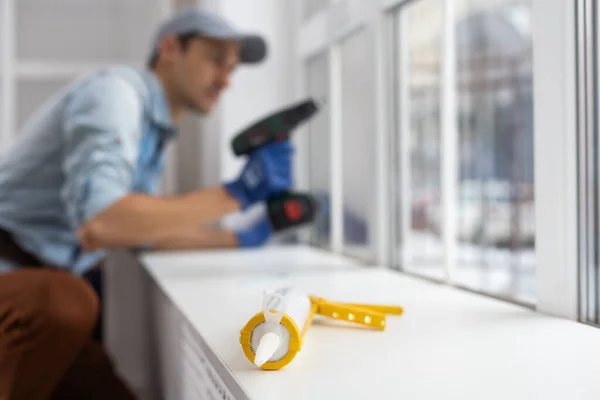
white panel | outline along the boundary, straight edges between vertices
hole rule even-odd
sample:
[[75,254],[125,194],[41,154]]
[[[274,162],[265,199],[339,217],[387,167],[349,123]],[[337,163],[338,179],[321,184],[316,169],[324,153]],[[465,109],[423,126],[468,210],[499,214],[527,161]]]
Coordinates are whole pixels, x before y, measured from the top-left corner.
[[312,232],[312,243],[319,246],[330,247],[331,190],[330,186],[331,176],[331,136],[329,128],[330,113],[329,108],[329,66],[327,54],[325,53],[309,61],[307,66],[308,86],[309,95],[318,101],[322,100],[320,112],[311,120],[309,138],[309,173],[310,191],[318,199],[320,206],[320,211]]
[[[0,60],[2,59],[1,55],[2,55],[5,48],[5,36],[4,32],[1,27],[0,30]],[[2,25],[4,25],[5,7],[4,0],[0,1],[0,21],[2,21]],[[2,72],[2,62],[0,62],[0,75]]]
[[329,89],[331,105],[330,106],[330,119],[329,124],[331,135],[331,144],[332,148],[331,155],[331,242],[333,251],[337,252],[341,252],[343,248],[344,237],[343,232],[343,195],[342,189],[343,173],[342,158],[343,150],[342,97],[342,74],[340,73],[341,67],[341,50],[339,46],[335,46],[329,50]]
[[342,111],[342,147],[344,251],[366,260],[372,260],[374,256],[372,241],[373,217],[376,204],[374,172],[375,173],[375,114],[374,105],[375,99],[374,62],[372,56],[364,56],[370,53],[373,43],[373,32],[369,30],[362,30],[341,44]]
[[[303,3],[296,1],[288,1],[286,9],[290,16],[288,23],[290,27],[289,43],[292,54],[289,65],[289,72],[292,77],[290,87],[293,98],[303,98],[309,96],[307,78],[306,60],[300,53],[298,47],[298,30],[302,23],[302,11]],[[309,190],[309,155],[310,124],[302,124],[293,139],[297,150],[297,154],[294,158],[295,184],[295,188],[300,191],[305,191]],[[305,243],[309,243],[311,233],[309,228],[300,230],[297,235],[300,242]]]
[[534,81],[535,99],[535,186],[536,198],[543,200],[536,202],[536,257],[539,267],[537,271],[537,308],[543,312],[574,319],[578,318],[577,249],[577,185],[576,174],[577,150],[575,81],[575,2],[560,0],[533,0],[533,32],[535,77]]
[[456,0],[445,0],[444,5],[443,63],[442,110],[441,155],[442,167],[442,206],[444,218],[442,222],[442,235],[444,243],[444,254],[445,280],[450,283],[454,282],[457,248],[457,220],[456,216],[457,208],[457,188],[459,179],[458,154],[458,147],[456,102],[457,96],[456,30],[454,26]]
[[363,27],[369,20],[370,13],[373,9],[368,2],[361,0],[343,0],[335,3],[330,9],[328,14],[329,24],[329,35],[332,42],[344,39],[354,34],[355,31]]
[[383,10],[387,10],[391,9],[411,0],[379,0],[380,6]]
[[372,29],[375,35],[372,53],[375,61],[374,73],[375,83],[375,99],[374,103],[375,113],[374,145],[375,159],[375,183],[376,191],[375,198],[378,205],[374,211],[374,224],[375,228],[373,239],[375,246],[375,262],[380,265],[389,265],[391,261],[391,231],[393,223],[393,214],[391,196],[393,189],[391,184],[392,172],[392,155],[391,146],[393,142],[393,124],[390,124],[390,119],[395,113],[393,109],[393,78],[394,55],[388,51],[393,32],[393,20],[391,15],[381,13],[374,19],[373,24],[367,29]]
[[303,15],[304,19],[308,20],[309,19],[319,12],[327,8],[329,4],[330,0],[300,0],[304,2],[303,7]]
[[368,22],[372,20],[374,16],[374,12],[379,11],[371,2],[360,0],[343,0],[337,2],[327,9],[327,12],[317,14],[301,27],[296,41],[299,53],[305,57],[311,57],[335,43],[342,41],[353,35],[359,30],[365,27]]
[[151,394],[156,392],[158,382],[152,380],[153,368],[151,361],[156,349],[151,346],[153,336],[151,306],[151,280],[132,252],[119,250],[110,252],[104,266],[104,305],[105,346],[114,361],[117,371],[129,385],[140,400],[153,400],[157,398]]
[[69,82],[67,80],[52,80],[48,81],[22,81],[17,83],[17,129],[21,130],[26,121],[37,109],[60,89]]
[[156,0],[147,2],[139,0],[105,0],[101,1],[89,0],[82,1],[68,0],[19,0],[16,5],[17,11],[17,54],[20,59],[36,59],[84,61],[121,60],[139,62],[147,56],[152,34],[155,28]]
[[320,52],[327,50],[329,42],[329,24],[328,14],[324,13],[320,13],[313,18],[307,23],[302,25],[297,34],[295,44],[296,44],[297,52],[301,57],[307,58],[311,57]]
[[156,282],[152,281],[149,285],[149,291],[151,306],[154,312],[151,318],[152,327],[154,334],[151,340],[151,346],[155,350],[154,354],[156,358],[151,364],[155,370],[155,374],[154,378],[158,383],[158,393],[154,392],[154,399],[185,399],[181,397],[182,387],[181,361],[182,357],[181,342],[183,318],[180,311],[178,311]]
[[[598,199],[600,199],[600,181],[597,174],[595,174],[594,183],[596,187],[595,192],[592,198],[596,199],[592,204],[592,211],[595,207],[595,213],[585,213],[584,216],[590,227],[595,225],[596,231],[587,238],[589,253],[593,254],[596,258],[589,258],[595,262],[587,262],[587,270],[592,274],[581,274],[583,266],[580,259],[580,284],[582,283],[582,279],[591,278],[587,285],[587,301],[593,301],[593,304],[588,303],[586,307],[580,307],[580,318],[584,318],[587,311],[588,321],[600,326],[600,261],[597,255],[599,243],[597,233],[600,226],[600,213],[598,209]],[[595,87],[591,90],[592,94],[589,97],[593,109],[591,113],[594,118],[594,124],[590,124],[590,128],[596,126],[596,130],[590,130],[592,140],[596,143],[587,151],[597,156],[591,168],[592,171],[596,172],[600,166],[600,159],[598,158],[600,142],[598,140],[598,128],[600,121],[600,103],[598,100],[598,94],[600,91],[600,86],[598,83],[597,63],[600,58],[600,43],[597,42],[600,37],[600,26],[598,18],[600,15],[600,8],[595,1],[589,1],[593,5],[590,17],[594,23],[590,29],[591,33],[595,39],[590,40],[585,42],[586,46],[590,47],[594,46],[593,51],[594,56],[589,59],[587,63],[590,67],[591,71],[590,75],[596,79]],[[580,293],[580,302],[584,299],[585,293]],[[583,238],[581,237],[580,248],[584,245]],[[579,221],[582,221],[581,207]],[[580,185],[580,195],[583,189]],[[581,88],[579,82],[577,88]],[[580,158],[580,164],[584,160]],[[582,141],[580,141],[580,150]],[[581,175],[579,180],[581,183]],[[589,314],[593,312],[593,316]]]

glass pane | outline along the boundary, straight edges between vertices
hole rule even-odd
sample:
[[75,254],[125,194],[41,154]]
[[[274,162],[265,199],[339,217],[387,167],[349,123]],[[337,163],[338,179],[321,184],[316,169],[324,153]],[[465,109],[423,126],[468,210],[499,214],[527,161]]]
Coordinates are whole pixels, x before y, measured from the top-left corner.
[[371,231],[371,214],[375,207],[374,198],[375,189],[374,184],[374,110],[372,106],[374,102],[374,93],[372,45],[371,31],[360,31],[345,41],[341,46],[342,112],[342,128],[343,208],[344,251],[365,260],[372,260]]
[[327,54],[323,54],[309,61],[307,67],[309,95],[321,103],[320,111],[311,119],[309,127],[310,131],[309,138],[309,176],[311,192],[318,200],[320,207],[320,212],[312,228],[311,243],[315,245],[327,248],[330,246],[330,171],[331,151],[329,122],[330,116],[328,103],[329,87],[328,71],[329,65]]
[[17,130],[21,130],[21,129],[29,117],[48,99],[69,82],[66,80],[57,80],[49,81],[45,80],[43,81],[25,81],[17,83],[17,121]]
[[[400,207],[405,211],[398,214],[407,221],[403,223],[405,231],[401,233],[402,249],[402,264],[404,269],[429,276],[441,278],[443,273],[443,259],[441,233],[441,199],[440,164],[441,76],[442,60],[441,37],[443,26],[443,0],[425,0],[411,3],[401,10],[399,30],[404,33],[399,36],[403,42],[405,57],[399,57],[403,77],[401,99],[406,103],[400,105],[402,111],[403,119],[399,134],[405,135],[405,139],[400,146],[398,158],[406,170],[402,172],[409,187],[405,191],[398,184]],[[408,207],[400,202],[409,202]]]
[[458,199],[459,256],[456,281],[474,289],[531,302],[535,301],[535,250],[533,115],[531,12],[531,0],[461,0],[457,3],[457,19],[456,24],[457,50],[459,144],[460,180],[458,190]]
[[317,13],[327,7],[329,3],[329,0],[304,0],[304,19],[307,20],[309,19]]
[[16,48],[18,57],[22,59],[37,59],[67,61],[82,61],[86,62],[120,60],[131,62],[143,62],[147,56],[152,35],[154,31],[157,13],[156,1],[132,0],[105,0],[101,1],[91,0],[20,0],[15,2],[17,23],[17,41]]

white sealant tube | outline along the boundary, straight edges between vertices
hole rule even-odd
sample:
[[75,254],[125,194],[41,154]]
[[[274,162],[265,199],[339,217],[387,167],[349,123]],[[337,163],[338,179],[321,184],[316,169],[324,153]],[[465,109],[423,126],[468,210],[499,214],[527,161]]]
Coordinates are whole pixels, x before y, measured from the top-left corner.
[[312,305],[310,298],[305,294],[296,291],[290,288],[283,288],[272,292],[268,292],[264,294],[263,303],[263,313],[265,318],[265,322],[258,325],[253,331],[251,337],[251,346],[254,351],[255,357],[254,364],[259,367],[268,362],[275,362],[284,358],[289,351],[291,338],[298,336],[298,332],[289,332],[287,328],[280,322],[285,314],[295,323],[300,333],[302,332],[310,316]]

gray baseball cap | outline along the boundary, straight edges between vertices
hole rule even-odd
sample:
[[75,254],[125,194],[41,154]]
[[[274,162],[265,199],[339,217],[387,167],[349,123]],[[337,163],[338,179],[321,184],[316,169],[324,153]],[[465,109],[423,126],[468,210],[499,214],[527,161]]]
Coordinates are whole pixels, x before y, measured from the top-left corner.
[[260,35],[240,32],[227,21],[218,15],[199,6],[191,6],[183,9],[172,16],[163,23],[159,28],[153,40],[150,58],[151,59],[155,56],[158,50],[160,42],[168,35],[172,34],[176,35],[192,33],[196,33],[200,36],[217,39],[239,41],[241,45],[240,50],[240,62],[245,63],[257,63],[261,61],[266,57],[267,51],[267,45],[264,39]]

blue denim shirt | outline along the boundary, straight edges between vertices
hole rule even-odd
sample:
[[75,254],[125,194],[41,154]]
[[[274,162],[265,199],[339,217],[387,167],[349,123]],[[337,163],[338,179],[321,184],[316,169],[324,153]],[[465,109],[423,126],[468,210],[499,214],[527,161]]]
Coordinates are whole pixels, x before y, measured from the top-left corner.
[[[82,274],[105,257],[105,250],[87,252],[81,251],[76,234],[78,226],[130,192],[156,194],[159,188],[165,143],[177,135],[160,81],[152,72],[124,66],[115,66],[92,73],[77,80],[56,94],[32,115],[5,156],[0,161],[0,226],[12,233],[17,243],[49,265],[68,270],[75,274]],[[0,270],[6,271],[16,267],[0,259]]]

